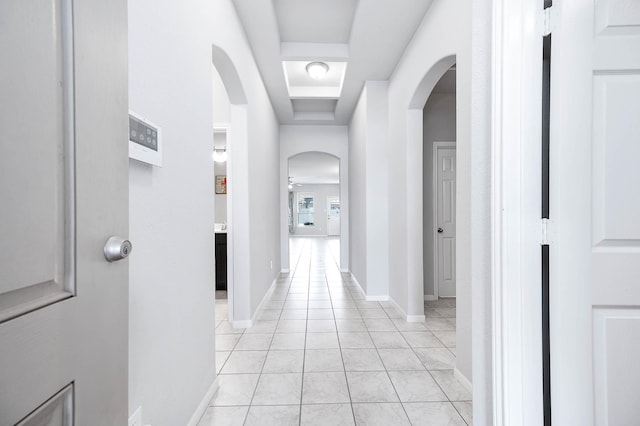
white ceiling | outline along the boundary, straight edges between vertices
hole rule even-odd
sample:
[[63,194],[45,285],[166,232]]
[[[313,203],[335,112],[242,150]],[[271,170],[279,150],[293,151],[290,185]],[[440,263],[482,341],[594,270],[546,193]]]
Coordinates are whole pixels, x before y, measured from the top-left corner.
[[289,171],[288,175],[293,184],[339,184],[339,159],[330,155],[316,152],[298,154],[289,160]]
[[[404,0],[400,2],[384,0],[233,0],[243,25],[274,108],[282,124],[348,124],[365,81],[370,80],[387,80],[428,9],[433,0]],[[298,72],[307,63],[317,60],[332,64],[331,68],[346,67],[341,91],[328,96],[327,87],[334,87],[341,76],[327,75],[328,80],[311,81],[300,74],[296,74],[289,80],[304,81],[305,91],[294,90],[293,97],[285,75],[285,62],[298,62]]]

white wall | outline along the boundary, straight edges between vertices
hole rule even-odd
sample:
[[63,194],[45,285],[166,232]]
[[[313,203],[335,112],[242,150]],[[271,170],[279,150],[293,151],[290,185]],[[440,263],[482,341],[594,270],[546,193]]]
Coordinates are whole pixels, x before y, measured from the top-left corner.
[[[226,116],[226,101],[216,100],[214,92],[214,107],[223,111],[220,115],[223,119],[213,118],[217,127],[228,122],[227,145],[229,152],[229,159],[227,163],[228,189],[227,202],[231,204],[231,217],[226,218],[231,227],[228,236],[228,250],[233,260],[233,270],[227,273],[235,296],[231,301],[234,321],[249,325],[259,305],[279,272],[278,267],[280,263],[279,234],[280,227],[278,202],[279,198],[279,125],[234,6],[231,0],[215,1],[216,19],[209,24],[214,30],[214,65],[222,80],[231,105],[228,118]],[[220,58],[220,51],[224,52],[225,58]],[[252,206],[261,206],[257,210]]]
[[358,281],[368,298],[378,300],[387,298],[389,294],[389,265],[388,261],[389,239],[389,217],[394,214],[394,208],[388,204],[387,193],[389,185],[387,164],[389,143],[387,97],[388,83],[379,81],[367,81],[350,123],[350,160],[356,173],[351,192],[357,207],[351,213],[352,224],[356,227],[351,235],[353,247],[351,253],[353,258],[351,271]]
[[434,248],[433,239],[436,226],[433,215],[433,142],[440,142],[456,141],[456,103],[455,94],[443,93],[431,93],[423,111],[423,195],[423,243],[424,253],[423,257],[424,279],[424,295],[434,295]]
[[[140,405],[143,409],[144,423],[156,426],[185,424],[215,378],[213,224],[214,200],[211,195],[213,187],[211,85],[211,23],[215,12],[209,2],[201,1],[190,4],[167,1],[133,0],[129,2],[129,68],[130,108],[158,124],[163,130],[164,162],[162,169],[130,160],[130,236],[134,247],[130,262],[129,411],[133,412]],[[143,25],[134,17],[145,17]]]
[[345,220],[349,215],[350,208],[349,189],[349,181],[348,130],[347,126],[310,126],[282,125],[280,129],[280,222],[281,268],[285,271],[289,270],[288,202],[288,159],[298,154],[308,152],[320,152],[330,154],[340,159],[340,196],[341,204],[340,267],[343,272],[349,271],[349,220]]
[[231,121],[230,112],[230,100],[221,77],[215,66],[212,66],[212,91],[213,95],[212,99],[213,103],[213,121],[214,127],[223,126],[225,127],[229,125]]
[[[340,191],[340,185],[336,184],[306,184],[301,186],[294,186],[294,216],[295,232],[289,235],[300,236],[327,236],[327,218],[328,214],[327,205],[327,197],[331,196],[335,196],[339,197]],[[297,205],[299,193],[309,193],[314,195],[314,226],[297,226]]]
[[367,206],[366,195],[366,187],[367,183],[366,176],[367,165],[366,158],[367,134],[367,90],[365,85],[351,119],[349,130],[349,150],[350,184],[349,192],[351,197],[350,202],[350,270],[366,294],[367,290],[367,235],[366,210]]
[[[423,316],[423,254],[422,237],[423,231],[422,152],[422,110],[429,94],[442,74],[452,65],[452,56],[457,68],[457,166],[457,248],[456,252],[457,270],[457,370],[470,380],[472,376],[471,337],[471,314],[472,226],[489,226],[488,217],[481,213],[472,215],[471,198],[472,179],[484,179],[484,171],[471,161],[470,127],[471,81],[471,2],[467,0],[435,0],[391,77],[389,85],[389,134],[392,141],[389,153],[389,195],[389,203],[395,210],[390,217],[390,296],[409,315]],[[477,188],[486,191],[482,196],[490,198],[489,188]],[[490,252],[490,241],[486,239],[486,250]],[[487,278],[474,276],[475,281]]]
[[[247,178],[251,188],[249,199],[262,205],[261,221],[269,230],[260,230],[250,254],[257,264],[251,271],[251,298],[260,299],[277,273],[269,270],[268,258],[279,263],[278,237],[278,126],[231,0],[180,3],[164,0],[130,0],[129,5],[129,66],[130,108],[157,123],[163,130],[164,166],[160,168],[130,161],[130,235],[134,248],[130,261],[129,411],[133,412],[140,405],[143,409],[143,423],[156,426],[186,424],[215,380],[213,227],[214,207],[214,171],[211,159],[211,143],[213,135],[212,106],[212,44],[222,46],[236,65],[248,99],[249,146],[260,145],[245,161],[247,170],[254,170],[259,177]],[[265,182],[273,187],[272,191],[262,188]]]

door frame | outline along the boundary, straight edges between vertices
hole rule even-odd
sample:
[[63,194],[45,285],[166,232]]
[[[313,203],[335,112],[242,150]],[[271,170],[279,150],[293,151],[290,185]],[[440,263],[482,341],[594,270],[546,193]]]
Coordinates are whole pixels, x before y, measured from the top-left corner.
[[[329,195],[326,197],[327,215],[327,236],[339,236],[340,234],[336,235],[332,234],[329,234],[329,219],[330,213],[331,201],[329,200],[337,200],[339,204],[340,203],[341,203],[339,195]],[[340,216],[339,220],[341,221],[341,210],[339,216]]]
[[493,0],[492,17],[493,22],[491,70],[491,194],[491,231],[492,285],[491,297],[493,370],[492,372],[494,425],[543,425],[542,342],[541,200],[542,186],[541,159],[543,1],[531,2],[520,0]]
[[[438,207],[437,198],[437,157],[438,149],[445,148],[451,148],[456,149],[456,142],[452,142],[433,142],[432,173],[432,198],[433,220],[433,224],[434,230],[437,226],[437,213]],[[437,301],[439,297],[438,263],[439,259],[438,244],[438,236],[437,231],[433,233],[434,266],[433,270],[434,284],[434,297]],[[455,172],[457,180],[457,166]]]
[[[227,227],[226,231],[227,235],[227,293],[228,315],[228,321],[232,322],[234,318],[234,305],[233,264],[233,226],[232,228],[233,219],[232,184],[230,184],[233,179],[227,179],[227,191],[225,195],[227,198],[227,205],[226,209],[227,219]],[[228,122],[223,124],[215,124],[213,128],[214,134],[223,132],[226,136],[226,143],[225,147],[227,155],[226,164],[226,171],[227,177],[231,177],[232,160],[230,140],[231,126]]]

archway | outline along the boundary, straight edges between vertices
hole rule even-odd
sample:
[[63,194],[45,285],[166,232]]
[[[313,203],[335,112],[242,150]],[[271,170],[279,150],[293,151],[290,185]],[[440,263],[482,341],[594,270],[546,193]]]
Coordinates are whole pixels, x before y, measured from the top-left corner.
[[340,247],[339,241],[342,233],[340,227],[342,220],[340,190],[340,160],[336,156],[320,152],[305,152],[294,155],[288,159],[288,226],[290,242],[293,243],[297,237],[323,237],[330,240],[330,246],[338,265],[340,257],[339,253]]
[[[301,126],[282,126],[281,131],[280,176],[281,257],[281,270],[285,273],[289,272],[290,255],[289,250],[288,213],[288,167],[289,159],[299,154],[312,152],[326,154],[339,159],[340,204],[341,213],[340,234],[340,253],[339,266],[342,273],[349,272],[349,172],[347,134],[343,129],[318,126],[307,130]],[[314,138],[309,137],[308,132],[313,132]]]
[[[455,197],[456,209],[456,230],[455,265],[456,286],[455,335],[451,336],[456,347],[456,366],[453,371],[456,376],[470,390],[471,362],[471,278],[471,204],[472,200],[471,187],[472,165],[470,159],[471,150],[468,131],[469,118],[466,114],[469,110],[469,100],[466,96],[468,87],[464,81],[457,80],[455,124],[456,134],[456,193]],[[406,238],[407,258],[407,280],[409,300],[409,312],[424,313],[424,277],[426,272],[432,275],[433,271],[425,271],[424,260],[424,230],[423,225],[424,213],[424,122],[423,109],[433,90],[445,73],[455,65],[459,72],[460,66],[455,55],[447,55],[436,61],[428,70],[417,86],[408,103],[406,127],[407,143],[407,190],[406,194],[407,221],[413,224],[411,238]]]
[[228,111],[222,115],[222,120],[215,120],[216,113],[214,109],[214,132],[226,132],[226,147],[227,159],[226,166],[227,197],[226,222],[228,319],[234,327],[246,327],[251,325],[250,293],[250,280],[247,273],[250,269],[248,257],[241,255],[249,248],[249,238],[248,227],[241,225],[248,222],[246,215],[249,206],[248,191],[248,166],[245,153],[248,149],[247,124],[247,99],[238,72],[230,58],[225,51],[214,45],[212,49],[212,63],[221,81],[228,98]]

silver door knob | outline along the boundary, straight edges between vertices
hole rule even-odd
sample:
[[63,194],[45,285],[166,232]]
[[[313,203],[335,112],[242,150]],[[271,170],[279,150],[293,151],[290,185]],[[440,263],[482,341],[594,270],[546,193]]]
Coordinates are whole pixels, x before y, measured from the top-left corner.
[[132,249],[132,245],[130,241],[120,237],[115,236],[111,236],[106,242],[104,248],[104,254],[106,259],[110,262],[121,260],[125,258],[130,254]]
[[437,233],[443,233],[443,228],[438,228],[437,231]]

